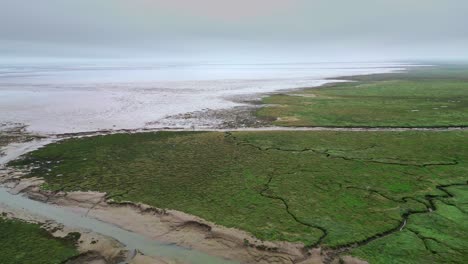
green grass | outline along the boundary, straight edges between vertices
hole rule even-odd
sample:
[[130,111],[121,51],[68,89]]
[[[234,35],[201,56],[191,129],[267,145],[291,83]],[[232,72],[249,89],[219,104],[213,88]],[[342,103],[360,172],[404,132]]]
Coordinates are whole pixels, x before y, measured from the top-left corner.
[[410,211],[425,211],[428,203],[426,195],[443,195],[436,185],[466,182],[468,171],[468,131],[450,132],[237,132],[232,134],[212,132],[164,132],[127,135],[123,134],[66,140],[30,153],[21,160],[13,162],[11,166],[38,165],[29,176],[44,177],[47,182],[45,188],[66,191],[87,190],[107,192],[113,199],[141,202],[158,207],[180,210],[226,226],[239,228],[250,232],[260,239],[302,242],[308,245],[314,245],[318,242],[327,247],[335,247],[362,240],[398,226],[402,219],[402,215]]
[[360,258],[368,260],[372,263],[380,263],[384,264],[391,263],[466,263],[468,254],[468,213],[467,209],[468,199],[468,189],[466,185],[459,187],[451,187],[447,189],[455,194],[455,198],[449,198],[444,201],[438,200],[435,203],[437,210],[429,214],[411,216],[405,229],[390,236],[372,242],[351,252],[354,255]]
[[374,75],[350,78],[356,82],[341,83],[292,93],[274,95],[263,99],[263,103],[269,105],[258,110],[256,114],[260,118],[271,121],[274,125],[285,126],[320,126],[333,127],[337,126],[352,127],[431,127],[468,126],[468,69],[461,67],[439,67],[437,68],[418,68],[405,73]]
[[35,224],[27,223],[15,220],[8,220],[0,217],[0,263],[17,264],[57,264],[62,263],[68,259],[79,254],[74,245],[76,241],[69,239],[60,239],[52,237],[46,230],[41,229],[39,225]]
[[[101,191],[117,201],[140,202],[161,208],[175,209],[198,216],[221,225],[246,230],[262,240],[301,242],[309,246],[318,245],[327,248],[335,248],[365,241],[370,238],[398,228],[404,216],[410,214],[405,229],[364,244],[348,253],[374,263],[468,263],[468,185],[468,131],[432,132],[277,132],[242,132],[228,133],[206,132],[168,132],[114,135],[64,140],[30,153],[9,165],[35,167],[27,177],[42,177],[46,180],[43,189],[70,191]],[[441,67],[417,68],[410,72],[351,77],[355,82],[330,85],[325,87],[266,97],[264,103],[273,105],[258,110],[258,116],[281,126],[416,127],[468,126],[468,69],[464,66],[446,66]],[[440,190],[437,186],[459,184]],[[437,209],[429,214],[426,209],[433,206]],[[7,139],[0,136],[0,148]]]

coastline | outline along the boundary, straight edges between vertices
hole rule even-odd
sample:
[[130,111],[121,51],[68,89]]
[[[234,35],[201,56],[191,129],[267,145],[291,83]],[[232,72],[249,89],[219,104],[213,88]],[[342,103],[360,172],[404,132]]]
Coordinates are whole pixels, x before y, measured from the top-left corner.
[[[276,261],[280,263],[323,263],[326,259],[328,252],[322,252],[320,248],[306,249],[303,245],[284,242],[267,242],[259,241],[244,231],[221,227],[194,216],[173,210],[165,211],[140,204],[127,203],[121,204],[115,204],[111,200],[107,201],[105,193],[47,193],[39,188],[41,179],[28,180],[16,178],[15,171],[13,178],[5,177],[1,181],[15,193],[20,194],[25,194],[30,198],[74,210],[82,214],[120,227],[144,235],[151,233],[158,233],[155,238],[166,243],[171,243],[208,253],[217,256],[229,256],[244,263],[256,263]],[[47,144],[69,138],[103,135],[119,133],[133,133],[163,131],[266,131],[294,130],[307,131],[383,131],[430,130],[456,130],[467,129],[462,127],[446,128],[376,128],[359,127],[355,128],[330,128],[326,127],[296,128],[288,128],[268,126],[264,122],[252,127],[241,123],[232,122],[229,126],[221,126],[213,128],[162,128],[120,129],[78,133],[52,134],[47,136]],[[32,147],[22,148],[3,159],[4,161],[26,153],[40,146],[35,145]],[[240,110],[250,114],[256,106],[252,104]],[[362,263],[358,260],[349,258],[346,263]],[[229,112],[234,116],[239,114],[231,109],[219,110]],[[137,260],[145,258],[142,254],[136,254],[133,258]],[[117,215],[130,215],[130,218],[116,218]],[[288,91],[310,89],[309,87],[288,90]],[[199,113],[209,113],[210,109]],[[160,259],[151,259],[157,263]],[[157,222],[158,224],[147,224]]]
[[[221,125],[226,126],[226,119],[239,119],[228,112],[235,111],[237,115],[242,114],[244,108],[251,108],[252,104],[263,96],[314,87],[320,87],[325,84],[334,82],[344,76],[394,72],[409,69],[413,64],[391,63],[383,64],[351,64],[313,65],[297,67],[297,65],[282,65],[280,69],[266,67],[257,77],[251,70],[252,65],[244,65],[241,71],[233,74],[226,65],[216,66],[216,70],[221,71],[223,75],[213,77],[209,68],[200,73],[201,77],[193,81],[172,79],[165,80],[155,73],[154,81],[134,79],[119,81],[118,76],[112,81],[98,79],[99,69],[94,72],[82,72],[84,79],[76,79],[79,75],[69,76],[67,71],[57,73],[53,80],[41,75],[24,79],[12,77],[0,80],[0,92],[5,111],[0,114],[2,122],[20,122],[28,126],[28,131],[32,133],[49,134],[76,133],[90,131],[148,128],[153,129],[168,126],[190,128],[194,126],[198,128],[209,128]],[[181,70],[176,67],[171,73],[177,73]],[[193,118],[185,119],[186,114],[193,115]],[[94,78],[86,78],[87,74],[92,74]],[[52,117],[49,113],[61,113]],[[29,111],[23,111],[23,107],[28,107]],[[259,69],[266,66],[255,66]],[[65,78],[62,82],[61,77]]]

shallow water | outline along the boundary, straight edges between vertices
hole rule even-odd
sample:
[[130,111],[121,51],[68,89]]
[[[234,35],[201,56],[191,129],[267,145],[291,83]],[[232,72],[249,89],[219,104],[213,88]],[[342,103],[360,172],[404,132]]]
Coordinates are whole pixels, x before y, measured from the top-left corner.
[[228,99],[239,96],[256,95],[286,89],[318,86],[330,81],[325,79],[339,76],[389,72],[402,69],[408,65],[389,63],[331,63],[287,64],[151,64],[108,63],[87,64],[30,64],[10,65],[0,64],[0,122],[17,122],[27,124],[30,131],[46,133],[60,133],[93,131],[103,129],[130,129],[146,127],[149,123],[163,119],[167,116],[207,109],[221,109],[240,105]]
[[[235,263],[197,251],[174,245],[169,245],[123,229],[118,227],[58,206],[32,200],[20,195],[15,195],[8,192],[8,189],[0,186],[0,206],[6,206],[12,209],[16,209],[24,211],[28,214],[36,215],[62,224],[68,227],[74,227],[89,230],[115,239],[123,244],[130,250],[137,249],[144,254],[148,256],[162,257],[184,263],[202,264]],[[10,161],[15,159],[24,154],[39,148],[57,140],[48,138],[21,143],[13,143],[4,148],[5,155],[0,157],[0,168]]]
[[16,195],[10,194],[6,188],[0,187],[0,204],[4,204],[10,208],[25,210],[29,213],[50,219],[69,227],[74,227],[89,230],[115,239],[125,245],[130,250],[137,249],[147,256],[163,257],[172,260],[179,261],[183,263],[203,264],[218,263],[236,263],[208,255],[197,251],[184,248],[178,246],[165,244],[125,230],[113,225],[105,223],[95,219],[81,215],[63,208],[32,200],[20,195]]

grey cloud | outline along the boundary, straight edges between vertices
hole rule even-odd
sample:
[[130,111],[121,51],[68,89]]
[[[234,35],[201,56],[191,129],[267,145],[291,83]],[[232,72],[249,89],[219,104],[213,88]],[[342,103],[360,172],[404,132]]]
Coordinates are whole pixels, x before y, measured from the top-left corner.
[[468,46],[468,0],[356,0],[352,1],[336,0],[240,0],[236,1],[210,0],[189,1],[177,0],[171,2],[159,0],[37,0],[0,0],[0,55],[12,55],[67,56],[71,54],[79,56],[92,56],[96,53],[111,56],[124,53],[129,56],[171,54],[187,55],[194,54],[202,55],[241,52],[246,56],[259,53],[308,55],[312,58],[322,56],[371,56],[384,59],[392,56],[396,58],[430,58],[435,57],[468,58],[468,51],[464,47]]

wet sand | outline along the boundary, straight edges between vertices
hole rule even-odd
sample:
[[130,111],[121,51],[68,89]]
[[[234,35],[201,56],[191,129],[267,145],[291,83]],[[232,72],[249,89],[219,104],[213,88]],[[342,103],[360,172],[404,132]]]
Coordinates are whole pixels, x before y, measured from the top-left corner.
[[214,118],[203,120],[193,119],[189,122],[171,117],[187,113],[211,110],[215,111],[243,106],[246,98],[257,98],[268,93],[307,87],[315,87],[332,82],[339,76],[359,75],[377,73],[384,73],[402,70],[409,64],[391,63],[314,63],[310,64],[199,64],[190,65],[182,64],[137,66],[133,65],[27,65],[0,67],[0,122],[24,123],[29,131],[46,134],[71,133],[111,129],[160,128],[164,126],[179,127],[212,127],[224,120]]

